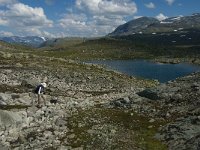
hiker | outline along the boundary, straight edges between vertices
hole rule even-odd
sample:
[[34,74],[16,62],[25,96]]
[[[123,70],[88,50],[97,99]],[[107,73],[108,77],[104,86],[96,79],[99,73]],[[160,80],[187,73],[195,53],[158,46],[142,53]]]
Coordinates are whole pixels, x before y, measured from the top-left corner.
[[47,88],[47,84],[44,82],[42,83],[41,83],[36,87],[35,92],[38,96],[38,106],[40,106],[41,100],[42,98],[45,106],[46,105],[46,101],[44,95],[43,96],[46,86]]

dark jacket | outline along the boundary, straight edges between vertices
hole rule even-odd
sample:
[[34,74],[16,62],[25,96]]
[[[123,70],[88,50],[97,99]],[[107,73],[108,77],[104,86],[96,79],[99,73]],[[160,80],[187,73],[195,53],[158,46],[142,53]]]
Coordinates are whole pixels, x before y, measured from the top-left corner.
[[37,86],[35,90],[35,93],[38,94],[44,93],[45,88],[44,87],[44,86],[40,84],[40,85]]

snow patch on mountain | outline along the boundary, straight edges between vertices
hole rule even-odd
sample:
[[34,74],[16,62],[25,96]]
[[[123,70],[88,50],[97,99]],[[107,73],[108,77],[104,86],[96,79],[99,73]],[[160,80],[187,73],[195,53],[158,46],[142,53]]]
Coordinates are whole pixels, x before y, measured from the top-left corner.
[[39,37],[45,41],[43,42],[47,41],[45,37]]

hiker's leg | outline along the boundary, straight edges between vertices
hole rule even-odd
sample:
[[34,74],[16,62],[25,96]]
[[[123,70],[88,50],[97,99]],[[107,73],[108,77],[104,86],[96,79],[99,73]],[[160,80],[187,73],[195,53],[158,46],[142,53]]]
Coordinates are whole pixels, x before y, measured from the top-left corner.
[[44,104],[45,106],[46,104],[46,99],[44,95],[42,94],[41,96],[43,100]]
[[38,105],[40,105],[41,99],[41,95],[39,93],[38,95]]

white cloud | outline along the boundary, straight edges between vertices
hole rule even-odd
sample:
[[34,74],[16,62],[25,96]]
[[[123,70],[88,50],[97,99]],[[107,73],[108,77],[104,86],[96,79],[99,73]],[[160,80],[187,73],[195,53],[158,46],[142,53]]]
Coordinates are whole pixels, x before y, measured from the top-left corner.
[[117,26],[125,23],[127,22],[122,19],[124,18],[119,16],[115,16],[111,17],[110,15],[110,18],[103,16],[94,16],[93,18],[95,22],[96,25],[101,25],[106,26],[104,25],[113,26]]
[[107,13],[119,15],[129,15],[133,14],[137,12],[137,7],[135,3],[131,1],[127,0],[116,1],[116,0],[109,1],[103,0],[105,1],[101,1],[98,6],[100,7],[98,8],[102,11],[104,12],[102,13]]
[[113,16],[113,18],[108,18],[104,16],[93,16],[92,18],[88,18],[85,14],[66,14],[63,18],[59,20],[59,27],[63,28],[65,32],[61,34],[67,36],[101,36],[106,34],[112,31],[117,26],[120,24],[126,23],[125,22],[122,17]]
[[8,6],[8,10],[4,11],[2,15],[0,18],[7,21],[8,22],[10,26],[21,27],[27,27],[31,26],[40,27],[44,26],[48,27],[52,26],[53,22],[52,21],[47,19],[46,15],[44,13],[43,9],[39,7],[33,8],[27,5],[25,5],[21,3],[16,3],[18,4],[10,5]]
[[[2,18],[0,18],[0,25],[4,26],[8,25],[8,21]],[[1,16],[1,12],[0,14]]]
[[161,13],[155,17],[160,21],[161,21],[168,18],[168,17]]
[[[49,28],[53,26],[53,21],[52,21],[48,19],[47,18],[44,12],[43,8],[39,7],[35,7],[35,8],[29,6],[15,1],[17,3],[9,4],[7,2],[5,9],[0,11],[0,25],[8,27],[13,28],[16,30],[15,33],[20,34],[21,31],[23,34],[32,35],[43,35],[44,33],[45,32],[41,32],[43,28]],[[11,0],[7,1],[9,2],[13,1]],[[0,0],[2,2],[4,1]]]
[[147,4],[144,5],[148,8],[153,9],[155,8],[155,4],[151,2]]
[[[70,9],[66,9],[66,14],[61,16],[61,18],[56,21],[56,23],[48,19],[44,12],[43,8],[39,7],[32,7],[19,2],[18,0],[0,0],[4,6],[6,6],[4,10],[0,10],[0,26],[13,27],[14,33],[21,36],[25,35],[33,35],[53,37],[54,36],[58,37],[59,36],[100,36],[105,35],[111,32],[118,26],[125,23],[127,18],[131,18],[137,12],[137,8],[136,3],[131,0],[75,0],[75,6]],[[56,0],[44,0],[45,3],[51,5]],[[76,9],[76,11],[73,10]]]
[[76,5],[79,9],[84,10],[89,10],[89,12],[94,13],[96,13],[97,12],[98,14],[99,8],[98,6],[99,4],[102,0],[76,0]]
[[42,34],[43,37],[48,37],[53,38],[57,36],[49,32],[45,31],[43,31]]
[[86,11],[92,14],[104,14],[109,13],[107,14],[124,15],[129,15],[133,14],[137,12],[137,7],[135,3],[133,1],[129,0],[76,0],[76,6],[80,9],[84,11]]
[[59,27],[62,27],[65,31],[65,33],[69,35],[74,34],[71,36],[77,36],[77,34],[81,34],[80,35],[90,30],[89,26],[86,25],[87,18],[85,14],[66,14],[63,18],[59,20]]
[[44,29],[34,28],[35,27],[31,27],[27,28],[23,28],[25,29],[20,28],[19,27],[18,32],[15,33],[15,35],[20,36],[31,36],[29,35],[33,36],[37,36],[48,37],[53,37],[51,38],[56,37],[51,33],[50,33]]
[[27,34],[28,36],[28,34],[36,36],[41,36],[42,34],[43,33],[39,30],[41,29],[35,28],[29,27],[31,28],[25,28],[24,30],[20,29],[19,31],[21,32],[25,32],[22,34]]
[[167,0],[165,1],[169,4],[167,5],[172,5],[175,1],[176,0]]
[[137,11],[137,7],[135,3],[131,0],[76,0],[76,7],[83,13],[81,14],[77,14],[72,11],[66,15],[58,21],[59,27],[65,28],[64,29],[64,33],[65,35],[74,36],[100,36],[105,35],[111,32],[118,26],[125,23],[125,19],[126,17],[130,17],[136,13]]
[[7,37],[15,35],[11,32],[4,31],[0,31],[0,36],[3,37]]
[[59,20],[59,25],[64,28],[69,28],[73,26],[73,27],[76,26],[81,26],[79,27],[84,26],[85,26],[87,18],[86,15],[82,14],[79,15],[75,14],[68,14],[64,16],[65,17]]

